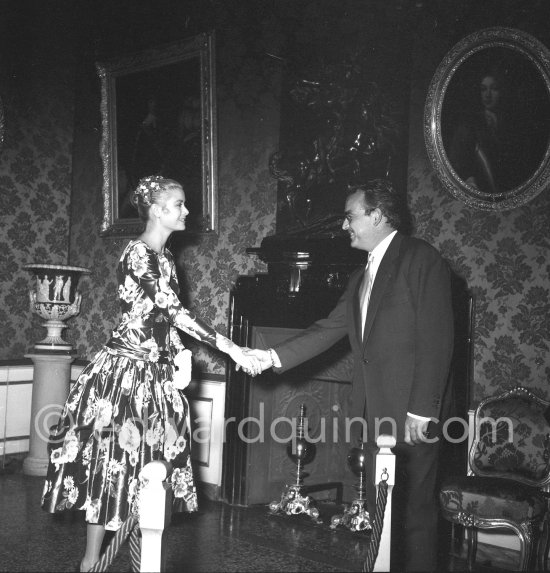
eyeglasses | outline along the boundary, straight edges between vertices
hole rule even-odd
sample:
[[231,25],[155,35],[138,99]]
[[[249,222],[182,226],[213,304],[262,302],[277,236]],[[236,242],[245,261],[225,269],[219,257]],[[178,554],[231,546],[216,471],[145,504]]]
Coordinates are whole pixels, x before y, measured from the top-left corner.
[[363,216],[367,216],[371,214],[376,208],[368,208],[370,209],[365,209],[363,213],[349,213],[344,215],[344,220],[349,224],[351,224],[353,220],[359,217]]

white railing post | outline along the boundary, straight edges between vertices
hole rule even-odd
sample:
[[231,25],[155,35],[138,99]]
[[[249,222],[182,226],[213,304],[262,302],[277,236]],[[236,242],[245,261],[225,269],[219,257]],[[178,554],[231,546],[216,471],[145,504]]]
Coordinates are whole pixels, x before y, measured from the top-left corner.
[[162,543],[164,530],[171,517],[171,498],[170,485],[165,481],[171,470],[170,463],[159,461],[152,461],[142,469],[141,474],[143,485],[140,491],[139,518],[139,525],[141,532],[141,556],[140,569],[141,573],[150,572],[160,573],[164,571],[165,567]]
[[392,512],[392,492],[395,481],[395,456],[391,450],[396,445],[396,441],[394,437],[390,435],[380,435],[377,439],[377,445],[379,450],[376,456],[375,473],[374,478],[376,486],[377,498],[381,480],[386,482],[388,486],[385,510],[378,554],[373,569],[374,572],[383,571],[390,571],[391,534]]

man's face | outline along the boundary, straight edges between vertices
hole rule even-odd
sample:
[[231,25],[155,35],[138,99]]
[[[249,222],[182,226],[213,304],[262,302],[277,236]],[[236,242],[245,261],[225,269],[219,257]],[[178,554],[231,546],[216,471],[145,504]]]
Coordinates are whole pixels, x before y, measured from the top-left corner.
[[367,251],[371,251],[374,246],[374,222],[375,210],[365,209],[362,193],[359,191],[349,196],[346,201],[345,208],[345,219],[342,228],[349,233],[351,241],[351,247]]
[[500,99],[500,89],[498,83],[494,77],[489,75],[483,78],[480,88],[482,104],[483,104],[485,108],[491,111],[495,111],[498,106]]

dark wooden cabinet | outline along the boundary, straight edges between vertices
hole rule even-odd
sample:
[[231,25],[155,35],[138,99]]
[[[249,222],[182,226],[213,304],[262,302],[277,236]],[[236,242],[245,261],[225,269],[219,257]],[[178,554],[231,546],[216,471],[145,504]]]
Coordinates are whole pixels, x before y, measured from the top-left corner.
[[[228,371],[226,393],[226,425],[222,485],[224,500],[241,505],[269,502],[279,498],[285,485],[293,482],[295,466],[287,455],[285,442],[293,433],[301,404],[305,404],[309,437],[317,441],[315,457],[306,467],[305,485],[352,480],[345,460],[350,446],[346,445],[343,418],[348,410],[351,385],[351,359],[347,340],[343,340],[328,352],[282,375],[276,375],[270,370],[253,379],[231,366]],[[342,293],[350,274],[363,258],[352,252],[343,240],[319,242],[288,245],[285,241],[272,245],[263,243],[261,250],[255,252],[268,263],[268,273],[240,277],[230,295],[230,338],[240,345],[266,348],[288,337],[328,314]],[[327,495],[335,494],[327,490]]]

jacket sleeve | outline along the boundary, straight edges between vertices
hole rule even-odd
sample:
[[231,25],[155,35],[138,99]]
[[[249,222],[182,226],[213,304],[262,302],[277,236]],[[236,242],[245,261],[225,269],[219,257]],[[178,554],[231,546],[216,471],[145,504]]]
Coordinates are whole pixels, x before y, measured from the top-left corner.
[[416,320],[415,329],[415,362],[413,380],[408,407],[408,412],[427,417],[438,417],[443,393],[447,380],[453,348],[454,327],[451,292],[450,271],[446,261],[433,249],[431,256],[419,258],[411,263],[410,274],[410,285],[414,300]]
[[350,281],[347,288],[338,301],[335,307],[327,317],[317,321],[303,331],[273,347],[280,359],[282,366],[273,370],[278,373],[284,372],[322,353],[348,334],[347,307],[350,288]]

